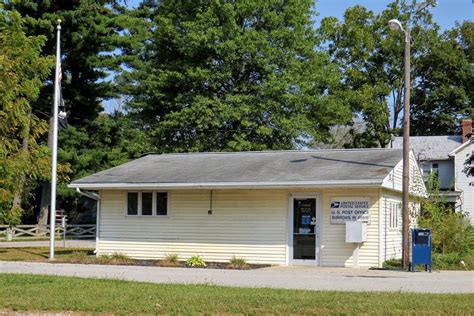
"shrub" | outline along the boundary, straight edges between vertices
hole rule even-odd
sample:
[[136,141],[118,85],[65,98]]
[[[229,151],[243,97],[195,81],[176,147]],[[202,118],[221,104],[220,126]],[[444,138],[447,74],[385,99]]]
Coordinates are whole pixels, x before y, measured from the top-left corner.
[[444,198],[439,195],[439,181],[436,174],[430,174],[427,185],[430,196],[427,200],[422,203],[422,209],[418,221],[420,227],[424,228],[428,228],[432,230],[432,240],[433,252],[442,254],[457,253],[461,255],[470,254],[472,246],[472,229],[467,214],[459,211],[455,211],[453,206],[447,202]]
[[103,254],[101,254],[97,256],[96,261],[97,263],[102,264],[110,264],[112,261],[111,255]]
[[168,254],[160,263],[161,266],[170,267],[175,267],[179,266],[179,258],[177,254]]
[[120,260],[131,260],[129,259],[131,258],[126,255],[122,253],[118,252],[114,252],[111,256],[111,259]]
[[0,224],[5,224],[12,228],[17,225],[21,224],[21,219],[24,211],[19,207],[14,207],[13,209],[9,210],[4,210],[0,209]]
[[248,268],[248,264],[246,263],[245,259],[241,258],[236,258],[234,255],[229,261],[229,266],[234,269],[244,269]]
[[88,261],[89,260],[87,251],[73,251],[71,254],[70,259],[71,261],[76,262],[83,263]]
[[193,256],[186,261],[186,264],[191,267],[205,267],[206,265],[205,261],[200,257],[200,256],[197,255]]
[[388,259],[390,260],[386,260],[383,264],[383,268],[385,269],[394,270],[402,269],[403,268],[402,261],[401,259]]
[[433,253],[432,260],[433,258],[433,266],[435,269],[446,270],[470,270],[474,269],[474,254],[464,255],[460,255],[459,253],[455,253],[441,254]]
[[97,257],[96,261],[100,264],[119,264],[128,263],[132,260],[127,255],[117,252],[115,252],[110,255],[102,254]]
[[[437,253],[433,253],[432,258],[433,270],[470,270],[474,269],[474,253],[469,254],[463,256],[458,253],[441,254]],[[402,263],[401,259],[391,259],[383,262],[383,268],[391,270],[395,270],[402,269]]]

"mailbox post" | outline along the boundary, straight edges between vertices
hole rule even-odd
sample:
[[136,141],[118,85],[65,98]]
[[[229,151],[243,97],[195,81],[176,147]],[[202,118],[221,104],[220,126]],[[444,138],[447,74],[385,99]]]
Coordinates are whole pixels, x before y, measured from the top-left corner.
[[432,272],[432,239],[431,230],[427,229],[422,229],[416,228],[411,230],[412,244],[412,261],[410,267],[410,269],[413,273],[416,269],[416,265],[421,264],[425,264],[425,271]]

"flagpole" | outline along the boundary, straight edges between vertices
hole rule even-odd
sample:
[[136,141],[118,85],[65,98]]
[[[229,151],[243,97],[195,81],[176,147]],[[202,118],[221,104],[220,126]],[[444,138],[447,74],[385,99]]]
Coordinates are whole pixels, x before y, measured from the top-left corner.
[[60,56],[60,35],[61,25],[60,27],[61,20],[58,18],[57,33],[56,62],[55,82],[54,91],[53,118],[53,127],[52,162],[51,185],[50,219],[50,254],[49,259],[54,261],[55,233],[56,204],[56,189],[57,167],[57,160],[58,116],[59,98]]

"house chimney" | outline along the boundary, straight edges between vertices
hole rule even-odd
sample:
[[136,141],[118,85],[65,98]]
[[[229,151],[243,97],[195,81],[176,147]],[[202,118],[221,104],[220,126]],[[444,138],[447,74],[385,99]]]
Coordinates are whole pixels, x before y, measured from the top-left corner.
[[472,133],[472,120],[470,119],[466,119],[461,122],[462,132],[462,138],[463,136],[462,142],[464,143],[470,140]]

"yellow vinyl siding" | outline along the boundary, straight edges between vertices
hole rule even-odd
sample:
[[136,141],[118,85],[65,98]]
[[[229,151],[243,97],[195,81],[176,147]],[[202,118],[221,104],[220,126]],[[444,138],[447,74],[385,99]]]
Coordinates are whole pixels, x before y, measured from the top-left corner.
[[[401,202],[402,204],[401,194],[384,190],[382,198],[382,213],[383,211],[381,230],[382,234],[381,243],[383,251],[382,252],[383,261],[391,259],[400,259],[402,256],[402,211]],[[390,203],[396,204],[400,205],[398,212],[398,228],[390,228]]]
[[379,266],[379,196],[380,190],[376,188],[366,189],[344,189],[295,190],[213,190],[213,210],[212,215],[207,214],[210,207],[210,190],[182,190],[168,191],[169,207],[167,217],[137,217],[125,215],[126,191],[101,191],[100,234],[98,245],[98,254],[109,254],[115,252],[120,252],[135,258],[150,259],[160,259],[169,254],[176,254],[183,260],[197,254],[209,261],[228,261],[232,256],[241,257],[251,263],[266,263],[283,265],[287,263],[289,195],[293,193],[316,193],[320,199],[322,227],[320,232],[321,240],[320,262],[322,266],[353,266],[353,251],[356,245],[345,242],[345,225],[330,225],[330,200],[335,197],[368,197],[371,203],[370,214],[370,222],[367,228],[367,241],[359,246],[359,267]]
[[369,212],[370,214],[370,222],[367,226],[367,242],[360,244],[359,255],[359,267],[376,267],[379,265],[378,261],[379,257],[378,230],[378,189],[368,189],[364,190],[358,189],[342,189],[338,190],[324,190],[322,196],[322,219],[323,223],[321,249],[321,266],[330,266],[353,267],[353,252],[356,247],[356,244],[345,242],[345,225],[334,225],[330,224],[330,200],[336,197],[369,197],[371,205]]
[[286,264],[286,229],[287,203],[285,192],[280,191],[248,190],[213,190],[213,210],[212,215],[207,214],[210,207],[210,192],[206,190],[185,190],[181,191],[168,191],[169,208],[167,217],[134,217],[125,215],[126,191],[102,191],[99,255],[118,251],[135,258],[151,259],[162,258],[169,254],[177,254],[182,259],[198,254],[208,261],[228,261],[233,255],[244,258],[249,262],[261,262],[277,264]]

